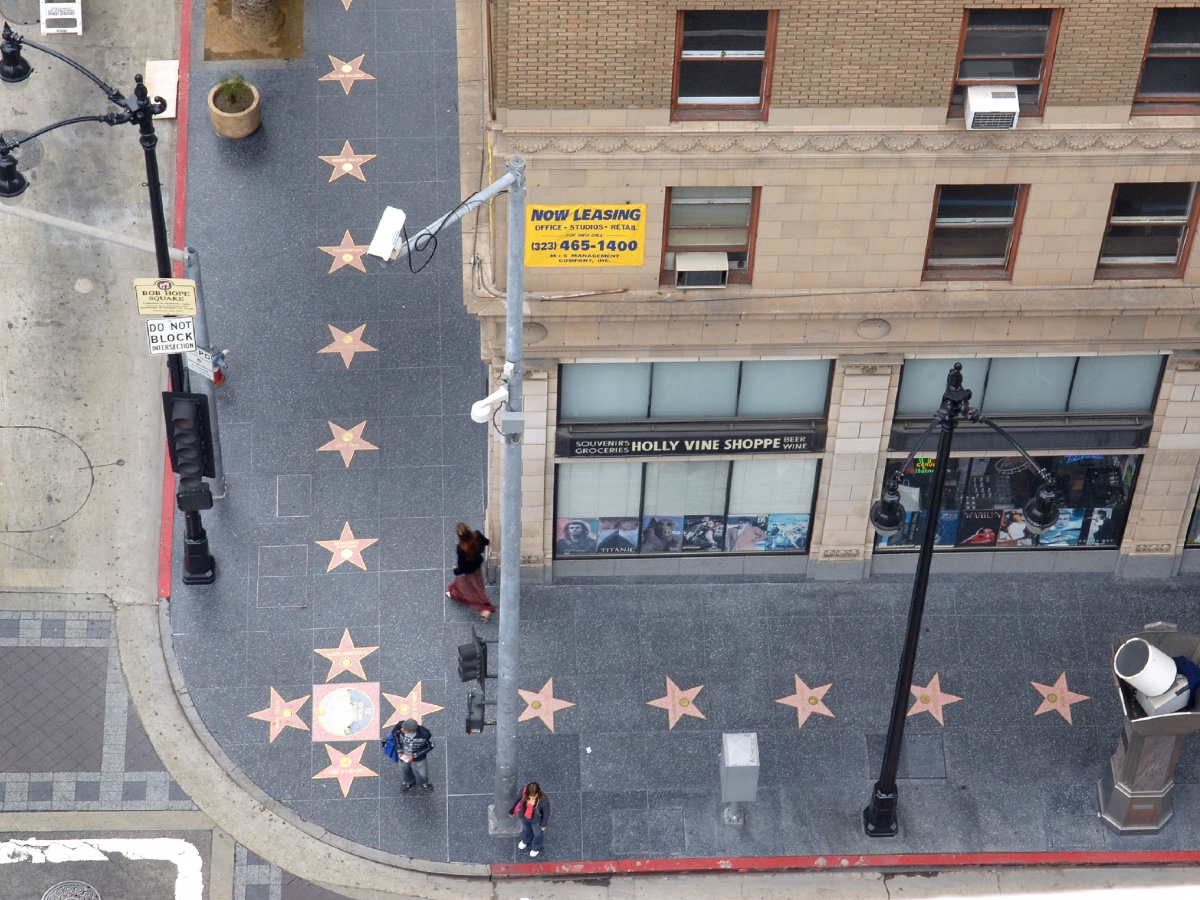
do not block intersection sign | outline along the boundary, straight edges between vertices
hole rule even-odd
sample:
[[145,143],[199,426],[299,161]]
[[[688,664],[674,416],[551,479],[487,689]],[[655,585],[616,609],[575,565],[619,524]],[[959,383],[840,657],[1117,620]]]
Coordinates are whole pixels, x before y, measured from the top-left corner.
[[196,351],[194,321],[192,317],[174,317],[172,318],[146,318],[146,325],[149,350],[152,355],[163,355]]

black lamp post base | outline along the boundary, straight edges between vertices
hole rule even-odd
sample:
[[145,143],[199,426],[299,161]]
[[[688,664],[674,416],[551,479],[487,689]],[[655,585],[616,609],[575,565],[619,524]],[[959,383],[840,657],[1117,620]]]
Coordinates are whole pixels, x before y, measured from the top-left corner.
[[895,791],[888,793],[883,792],[876,786],[873,792],[870,804],[862,812],[864,834],[869,837],[896,837],[898,833],[898,823],[896,811],[897,795]]
[[207,585],[215,582],[215,561],[208,551],[208,541],[206,535],[198,539],[185,538],[182,581],[186,585]]

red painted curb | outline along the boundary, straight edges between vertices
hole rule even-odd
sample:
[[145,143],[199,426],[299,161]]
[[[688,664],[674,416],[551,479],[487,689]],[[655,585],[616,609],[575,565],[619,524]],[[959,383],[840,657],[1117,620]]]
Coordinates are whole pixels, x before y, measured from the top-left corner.
[[[191,0],[181,0],[180,8],[181,22],[179,60],[179,75],[176,100],[177,143],[176,147],[174,229],[173,246],[184,247],[186,204],[186,177],[190,68],[191,19]],[[173,556],[172,543],[174,524],[174,475],[168,454],[164,453],[164,473],[158,577],[158,598],[169,598],[171,594]],[[176,276],[182,275],[182,262],[174,262],[173,271]]]
[[1200,851],[1089,851],[1085,852],[1017,852],[865,855],[853,856],[799,856],[612,860],[577,862],[497,864],[490,866],[492,878],[581,877],[601,875],[668,874],[715,872],[829,871],[833,870],[952,869],[975,867],[1061,866],[1066,867],[1118,865],[1179,865],[1200,863]]

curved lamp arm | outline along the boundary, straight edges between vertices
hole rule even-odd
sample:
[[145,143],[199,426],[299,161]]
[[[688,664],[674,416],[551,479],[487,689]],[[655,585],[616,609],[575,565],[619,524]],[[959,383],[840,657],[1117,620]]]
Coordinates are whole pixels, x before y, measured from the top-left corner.
[[970,409],[967,414],[968,421],[981,423],[989,427],[1004,438],[1023,458],[1026,464],[1040,477],[1042,482],[1035,496],[1022,508],[1027,529],[1035,534],[1042,534],[1057,521],[1059,509],[1054,479],[1050,472],[1037,464],[1025,449],[1003,428],[986,417],[977,409]]
[[128,120],[127,114],[109,113],[104,115],[82,116],[63,120],[44,127],[32,133],[22,134],[19,138],[9,141],[0,141],[0,154],[7,154],[25,143],[50,131],[69,125],[86,122],[99,122],[111,125],[121,124]]
[[120,104],[124,98],[122,94],[110,86],[89,70],[75,61],[51,48],[28,39],[12,31],[6,21],[3,27],[3,42],[19,47],[28,46],[45,53],[69,65],[91,80],[95,85],[101,89],[112,102]]

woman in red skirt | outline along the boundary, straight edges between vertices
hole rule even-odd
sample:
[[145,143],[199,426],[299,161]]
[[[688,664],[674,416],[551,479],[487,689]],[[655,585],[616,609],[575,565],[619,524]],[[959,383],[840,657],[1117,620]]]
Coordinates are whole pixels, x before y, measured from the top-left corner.
[[492,604],[487,595],[481,571],[484,559],[483,550],[490,542],[481,532],[474,530],[466,523],[460,522],[456,527],[458,542],[456,550],[457,554],[457,564],[453,570],[456,577],[446,590],[446,596],[455,601],[476,609],[486,622],[497,608]]

